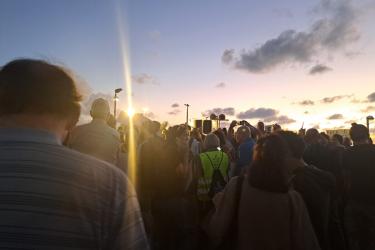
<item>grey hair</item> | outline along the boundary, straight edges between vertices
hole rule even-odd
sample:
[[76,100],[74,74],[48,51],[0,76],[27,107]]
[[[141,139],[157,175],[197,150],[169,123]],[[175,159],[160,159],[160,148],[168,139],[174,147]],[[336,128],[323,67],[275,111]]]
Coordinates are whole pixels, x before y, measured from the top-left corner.
[[211,133],[209,134],[205,137],[204,144],[204,149],[216,148],[220,146],[220,142],[219,138],[215,134]]

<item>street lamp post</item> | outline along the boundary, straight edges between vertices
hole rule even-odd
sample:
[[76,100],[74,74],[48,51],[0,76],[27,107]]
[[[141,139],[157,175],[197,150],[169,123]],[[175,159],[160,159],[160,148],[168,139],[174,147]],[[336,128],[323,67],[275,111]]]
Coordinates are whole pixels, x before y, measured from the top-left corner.
[[188,125],[188,121],[189,115],[188,116],[189,106],[191,105],[187,104],[183,104],[186,106],[186,125]]
[[122,88],[118,88],[113,91],[115,92],[114,99],[114,115],[116,121],[116,116],[117,106],[118,96],[116,95],[122,91]]
[[374,117],[370,115],[371,116],[367,116],[366,119],[366,124],[369,131],[370,131],[370,125],[369,127],[370,123],[370,120],[374,120]]

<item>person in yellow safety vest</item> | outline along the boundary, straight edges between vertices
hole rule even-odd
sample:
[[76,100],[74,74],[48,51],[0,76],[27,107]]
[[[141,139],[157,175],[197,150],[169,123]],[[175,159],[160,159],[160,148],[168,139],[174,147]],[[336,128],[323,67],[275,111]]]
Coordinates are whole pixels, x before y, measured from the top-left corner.
[[[212,133],[207,135],[204,141],[204,152],[199,155],[198,165],[198,169],[201,170],[199,174],[197,191],[198,199],[203,205],[207,210],[211,203],[212,197],[214,194],[222,190],[228,180],[229,160],[228,155],[219,149],[220,143],[219,138],[214,134]],[[218,183],[212,183],[215,182],[220,182]],[[216,186],[212,184],[216,184]]]

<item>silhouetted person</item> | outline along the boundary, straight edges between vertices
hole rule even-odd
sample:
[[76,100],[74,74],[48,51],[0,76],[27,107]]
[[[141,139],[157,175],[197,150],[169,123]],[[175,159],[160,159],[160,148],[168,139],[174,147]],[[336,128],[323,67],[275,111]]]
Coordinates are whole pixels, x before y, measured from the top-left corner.
[[116,117],[115,119],[114,115],[110,114],[107,120],[107,125],[112,128],[115,129],[116,129]]
[[272,127],[272,132],[277,132],[282,130],[281,126],[278,124],[274,124]]
[[145,124],[147,124],[146,128],[149,132],[149,136],[144,143],[140,145],[139,150],[138,164],[137,171],[138,176],[137,183],[138,190],[137,191],[143,215],[145,222],[146,228],[149,234],[152,234],[152,226],[151,205],[153,198],[153,192],[155,188],[155,179],[163,165],[164,141],[161,137],[159,133],[160,127],[160,123],[155,121],[151,121]]
[[257,124],[258,136],[258,138],[263,137],[261,136],[265,135],[266,131],[265,133],[265,126],[263,122],[259,121]]
[[338,212],[337,203],[334,196],[335,188],[335,178],[333,175],[326,171],[321,170],[312,165],[309,165],[305,163],[302,157],[305,149],[305,144],[302,138],[293,132],[287,131],[281,131],[277,133],[286,141],[291,154],[291,156],[288,161],[289,172],[290,172],[294,189],[300,193],[305,202],[313,226],[321,247],[323,249],[345,249],[345,244],[342,225],[338,217]]
[[64,147],[62,143],[67,133],[77,122],[80,114],[80,97],[77,92],[74,80],[61,68],[43,61],[27,59],[10,61],[0,69],[0,176],[1,180],[0,191],[1,195],[0,222],[0,249],[149,249],[146,239],[135,192],[124,174],[112,165]]
[[[229,159],[227,154],[221,150],[219,150],[220,142],[219,138],[213,133],[207,135],[204,141],[204,145],[203,152],[199,155],[198,166],[199,175],[198,179],[197,192],[197,197],[200,203],[200,209],[202,215],[209,211],[212,207],[212,197],[218,192],[223,190],[228,180]],[[216,169],[219,172],[215,172]],[[213,181],[217,181],[214,184]]]
[[120,151],[120,136],[118,132],[107,124],[107,121],[110,116],[110,110],[108,101],[98,97],[92,104],[90,113],[93,119],[90,123],[78,126],[72,130],[68,144],[69,147],[78,151],[92,156],[118,166],[121,167],[119,163]]
[[312,128],[307,130],[304,139],[306,143],[306,149],[303,156],[304,161],[309,164],[313,165],[321,169],[332,173],[336,176],[339,170],[335,169],[341,167],[335,166],[338,164],[332,164],[331,156],[330,151],[327,145],[326,140],[318,131],[317,129]]
[[186,185],[187,161],[189,153],[188,140],[188,131],[186,126],[178,126],[170,127],[167,132],[166,139],[166,143],[163,154],[163,161],[156,171],[153,182],[153,195],[151,207],[152,213],[154,219],[155,239],[155,249],[167,250],[190,249],[195,249],[194,242],[190,237],[196,223],[194,215],[195,210],[191,205],[186,196]]
[[354,145],[347,150],[344,156],[344,168],[347,172],[349,181],[347,197],[346,220],[346,229],[351,249],[359,249],[364,250],[375,249],[375,178],[375,145],[369,144],[369,131],[364,125],[358,124],[353,124],[350,130],[350,135]]
[[343,146],[344,140],[343,136],[342,136],[338,134],[334,134],[332,137],[331,142],[337,146],[345,147]]
[[235,167],[231,176],[237,176],[242,174],[246,172],[248,168],[249,168],[252,161],[253,152],[253,148],[255,144],[254,140],[251,137],[250,127],[243,125],[238,127],[235,136],[236,141],[239,145],[237,151],[237,159]]
[[259,139],[255,146],[253,162],[247,176],[232,178],[223,192],[217,194],[214,198],[215,210],[205,228],[213,246],[222,249],[245,250],[249,249],[288,250],[293,249],[316,250],[320,248],[313,229],[303,200],[297,192],[289,189],[287,161],[288,153],[287,144],[277,135],[272,134]]
[[202,149],[203,140],[202,139],[201,134],[198,128],[194,128],[190,133],[189,147],[190,149],[191,157],[195,157],[199,155],[201,153]]

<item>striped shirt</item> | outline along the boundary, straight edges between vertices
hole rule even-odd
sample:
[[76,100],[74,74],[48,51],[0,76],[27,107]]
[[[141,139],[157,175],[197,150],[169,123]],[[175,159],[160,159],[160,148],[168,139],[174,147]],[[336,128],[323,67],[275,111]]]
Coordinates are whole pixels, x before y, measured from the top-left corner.
[[135,192],[125,175],[113,166],[107,163],[64,147],[54,135],[41,130],[0,128],[0,249],[120,249],[149,249]]

